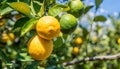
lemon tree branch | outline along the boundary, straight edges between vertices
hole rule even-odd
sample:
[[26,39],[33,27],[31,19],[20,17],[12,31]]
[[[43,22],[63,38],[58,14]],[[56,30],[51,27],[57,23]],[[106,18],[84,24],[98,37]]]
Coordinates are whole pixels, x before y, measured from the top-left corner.
[[120,53],[113,55],[101,56],[90,57],[84,58],[80,60],[73,60],[69,62],[64,62],[63,65],[65,66],[72,65],[84,62],[91,61],[104,60],[111,60],[120,58]]

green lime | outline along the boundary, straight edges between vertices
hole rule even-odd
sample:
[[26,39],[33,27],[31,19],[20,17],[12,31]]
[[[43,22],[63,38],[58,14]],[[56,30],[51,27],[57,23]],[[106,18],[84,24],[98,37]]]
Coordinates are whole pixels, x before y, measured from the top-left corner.
[[69,3],[70,9],[69,13],[70,12],[72,14],[77,17],[81,16],[84,10],[84,4],[79,0],[73,0]]
[[72,33],[75,29],[77,25],[77,21],[76,17],[72,16],[74,15],[68,14],[64,14],[61,18],[60,20],[61,32],[65,34],[67,34]]

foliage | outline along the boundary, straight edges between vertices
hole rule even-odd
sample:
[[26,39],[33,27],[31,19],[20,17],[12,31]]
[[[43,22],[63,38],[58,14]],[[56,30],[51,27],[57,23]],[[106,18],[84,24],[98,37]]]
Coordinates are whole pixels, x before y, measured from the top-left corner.
[[[53,42],[54,46],[53,51],[49,58],[43,61],[37,61],[35,60],[28,54],[27,45],[31,37],[37,34],[35,28],[34,28],[38,19],[46,15],[52,16],[56,18],[60,21],[61,16],[65,14],[71,14],[70,12],[71,10],[69,4],[69,3],[74,0],[0,0],[0,34],[7,33],[14,33],[15,37],[15,41],[9,41],[9,40],[5,43],[2,42],[2,35],[0,35],[0,68],[3,69],[5,68],[10,69],[120,69],[120,61],[119,59],[103,61],[96,61],[92,62],[88,61],[85,63],[80,63],[68,66],[61,65],[63,64],[61,63],[68,62],[74,60],[78,60],[87,57],[91,57],[105,55],[111,55],[119,53],[120,49],[120,43],[117,43],[119,38],[120,38],[120,15],[116,18],[109,14],[106,18],[104,15],[96,15],[93,17],[89,16],[89,11],[95,7],[95,14],[96,13],[100,7],[101,3],[105,1],[101,0],[95,0],[95,5],[87,5],[83,3],[84,0],[82,2],[84,6],[83,6],[82,10],[78,10],[80,11],[72,14],[73,15],[77,18],[78,25],[77,26],[73,32],[69,34],[65,34],[61,32],[57,38],[53,39]],[[83,40],[81,44],[77,44],[73,41],[78,37],[79,37]],[[80,23],[82,20],[82,18],[86,18],[87,22],[88,22],[88,26],[83,26],[84,23]],[[79,49],[79,53],[75,54],[73,52],[74,47],[75,48]],[[111,24],[107,25],[106,23],[107,20],[111,20]],[[1,25],[3,18],[5,23],[6,24]],[[81,14],[77,17],[76,14]],[[20,15],[19,18],[15,16]],[[95,26],[94,27],[94,28],[91,27]],[[76,0],[79,1],[81,0]]]

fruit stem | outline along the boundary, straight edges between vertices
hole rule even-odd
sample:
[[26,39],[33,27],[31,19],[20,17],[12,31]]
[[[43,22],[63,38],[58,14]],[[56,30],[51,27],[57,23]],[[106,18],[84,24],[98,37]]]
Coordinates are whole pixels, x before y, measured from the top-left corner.
[[88,56],[88,49],[89,51],[88,47],[89,49],[88,45],[89,46],[88,44],[90,40],[91,32],[92,32],[93,20],[92,22],[89,16],[88,19],[88,20],[90,24],[90,30],[88,34],[86,45],[86,56]]

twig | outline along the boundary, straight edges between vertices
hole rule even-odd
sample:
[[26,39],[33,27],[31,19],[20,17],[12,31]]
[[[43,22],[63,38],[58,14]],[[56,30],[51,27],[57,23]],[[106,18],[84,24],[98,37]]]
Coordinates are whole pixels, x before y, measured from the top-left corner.
[[84,62],[90,61],[103,60],[111,60],[120,58],[120,53],[119,53],[115,55],[102,56],[90,57],[84,58],[80,60],[73,60],[69,62],[63,62],[65,63],[61,64],[65,66],[72,65]]

